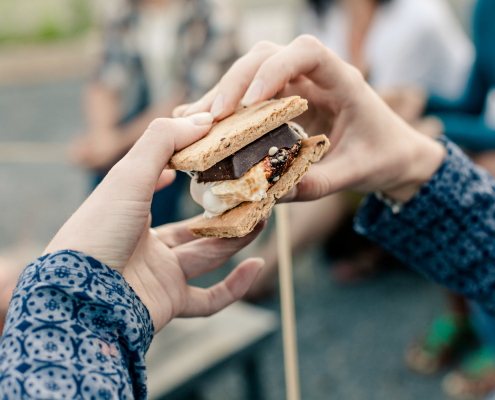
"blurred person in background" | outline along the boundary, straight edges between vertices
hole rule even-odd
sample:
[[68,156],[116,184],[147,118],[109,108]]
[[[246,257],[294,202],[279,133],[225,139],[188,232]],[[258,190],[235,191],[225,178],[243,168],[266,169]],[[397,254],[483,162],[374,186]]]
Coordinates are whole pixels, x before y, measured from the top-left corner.
[[[317,37],[323,44],[337,53],[341,58],[357,67],[371,85],[377,88],[387,88],[399,85],[418,84],[435,93],[453,99],[461,95],[467,83],[474,59],[473,46],[446,0],[308,0],[300,22],[301,33],[307,33]],[[377,246],[355,234],[351,227],[351,221],[361,197],[347,193],[341,193],[307,204],[291,204],[292,222],[298,229],[293,231],[292,237],[293,249],[300,250],[318,243],[333,235],[329,248],[332,257],[343,257],[332,266],[334,277],[341,282],[352,282],[373,273],[381,265],[388,261],[386,253]],[[277,263],[276,238],[273,234],[260,254],[266,261],[266,265],[246,298],[256,300],[272,293],[276,283],[276,267]],[[425,122],[417,129],[429,131],[437,127]]]
[[[436,125],[438,129],[428,132],[431,136],[436,137],[443,133],[448,137],[466,149],[477,164],[482,166],[495,176],[495,51],[493,45],[495,34],[495,3],[490,0],[481,0],[477,3],[473,27],[475,48],[477,53],[475,62],[468,85],[463,95],[456,99],[440,95],[424,87],[406,87],[388,90],[382,94],[390,106],[411,124],[417,125],[429,120],[430,126]],[[444,388],[449,395],[458,398],[482,398],[488,393],[495,390],[495,320],[457,295],[448,294],[448,311],[433,322],[428,332],[413,344],[406,353],[407,363],[415,370],[426,373],[435,372],[448,365],[458,353],[465,341],[471,334],[473,325],[484,345],[464,360],[457,371],[451,373],[444,379]]]
[[[104,50],[101,60],[86,90],[84,101],[87,125],[86,132],[74,142],[71,153],[75,161],[94,172],[93,188],[99,184],[108,171],[132,146],[154,118],[170,116],[173,108],[177,105],[198,98],[214,85],[236,57],[235,41],[236,13],[226,0],[110,0],[101,3],[104,20],[103,28]],[[177,220],[178,216],[177,204],[183,187],[187,180],[185,174],[179,173],[175,182],[155,195],[152,207],[153,227]]]

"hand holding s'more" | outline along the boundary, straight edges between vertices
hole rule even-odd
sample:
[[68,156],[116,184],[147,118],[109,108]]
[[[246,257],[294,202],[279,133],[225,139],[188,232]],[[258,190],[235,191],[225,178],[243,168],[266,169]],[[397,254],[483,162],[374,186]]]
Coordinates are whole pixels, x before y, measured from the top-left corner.
[[[202,112],[210,112],[217,122],[206,137],[174,156],[170,167],[187,171],[196,170],[193,194],[207,210],[205,218],[191,226],[194,234],[204,236],[233,236],[246,234],[256,222],[290,187],[294,187],[283,201],[309,201],[321,198],[344,189],[367,193],[379,191],[388,197],[401,201],[411,198],[418,190],[416,175],[432,163],[427,157],[420,168],[412,161],[426,153],[416,149],[430,146],[432,141],[427,141],[393,112],[368,85],[359,71],[343,61],[332,51],[312,36],[302,35],[285,47],[265,41],[254,46],[251,51],[234,63],[216,86],[195,103],[176,107],[173,116],[182,117]],[[277,173],[267,172],[266,198],[263,190],[243,191],[238,183],[251,184],[253,175],[259,176],[261,171],[260,160],[255,161],[243,175],[235,175],[228,179],[215,173],[228,165],[218,163],[251,144],[255,148],[263,136],[271,137],[271,132],[293,118],[309,135],[309,139],[301,139],[300,149],[286,147],[288,162]],[[218,164],[217,171],[212,174],[204,172]],[[259,190],[261,180],[254,180],[259,183],[249,187]],[[328,141],[319,135],[324,135],[332,144],[327,152]],[[278,150],[283,146],[274,144],[274,148]],[[256,162],[259,166],[251,170]],[[298,133],[305,137],[303,130]],[[239,104],[246,108],[238,109]],[[239,204],[227,210],[233,204]]]
[[266,101],[244,108],[239,109],[230,116],[215,124],[206,136],[173,156],[168,164],[170,168],[188,172],[191,176],[191,194],[194,200],[205,209],[203,217],[188,227],[198,237],[241,237],[249,234],[281,197],[299,182],[312,164],[319,161],[329,147],[329,142],[325,135],[308,138],[302,127],[289,121],[307,110],[307,101],[296,96],[286,98]]

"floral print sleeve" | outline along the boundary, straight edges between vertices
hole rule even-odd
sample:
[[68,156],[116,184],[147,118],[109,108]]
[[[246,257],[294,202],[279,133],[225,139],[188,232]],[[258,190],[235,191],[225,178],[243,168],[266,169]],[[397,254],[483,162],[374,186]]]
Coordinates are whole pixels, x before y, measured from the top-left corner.
[[400,212],[396,213],[374,196],[368,196],[355,220],[355,230],[375,241],[406,264],[436,282],[476,302],[491,314],[495,316],[495,179],[483,169],[478,167],[455,145],[451,141],[443,140],[448,153],[442,165],[432,178],[413,199],[403,206]]
[[45,255],[27,267],[21,276],[12,298],[0,343],[0,399],[81,399],[96,400],[145,399],[147,395],[144,357],[153,337],[153,326],[147,309],[121,275],[94,259],[82,253],[67,250]]

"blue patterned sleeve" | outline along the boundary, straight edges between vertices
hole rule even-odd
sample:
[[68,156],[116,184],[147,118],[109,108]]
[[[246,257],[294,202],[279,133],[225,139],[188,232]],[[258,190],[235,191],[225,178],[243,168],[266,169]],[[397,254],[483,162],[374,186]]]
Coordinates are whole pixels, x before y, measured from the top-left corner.
[[21,276],[12,298],[0,343],[0,398],[5,399],[142,399],[146,398],[146,374],[144,357],[153,337],[153,325],[147,309],[121,275],[89,256],[73,251],[60,251],[43,256],[27,267]]
[[495,179],[484,170],[478,167],[455,145],[449,141],[444,141],[448,153],[442,165],[432,178],[411,201],[404,205],[401,211],[396,214],[374,196],[368,196],[355,219],[355,230],[373,240],[392,253],[404,263],[436,282],[466,297],[476,301],[488,312],[495,316]]

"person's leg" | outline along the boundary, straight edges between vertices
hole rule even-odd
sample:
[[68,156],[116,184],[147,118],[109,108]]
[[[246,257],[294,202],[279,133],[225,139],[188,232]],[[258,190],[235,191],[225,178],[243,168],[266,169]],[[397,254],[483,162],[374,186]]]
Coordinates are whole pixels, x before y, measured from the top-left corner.
[[425,333],[406,349],[405,356],[405,362],[408,367],[414,371],[422,374],[427,375],[436,373],[452,364],[461,349],[474,340],[474,336],[469,321],[469,308],[466,300],[462,297],[451,292],[445,292],[447,307],[447,311],[433,320]]
[[[301,251],[304,247],[321,243],[327,236],[331,234],[345,217],[347,212],[346,201],[345,197],[340,193],[313,202],[297,203],[290,204],[290,223],[292,247],[294,252]],[[246,299],[253,301],[257,300],[272,292],[276,285],[278,259],[277,250],[277,241],[276,232],[273,232],[261,249],[258,255],[265,259],[265,265],[257,279],[246,296]]]
[[484,398],[495,391],[495,318],[488,314],[475,303],[471,302],[469,304],[472,314],[472,325],[478,337],[482,343],[479,349],[471,353],[465,357],[457,370],[447,375],[442,382],[442,386],[445,393],[451,397],[457,399],[480,399]]

